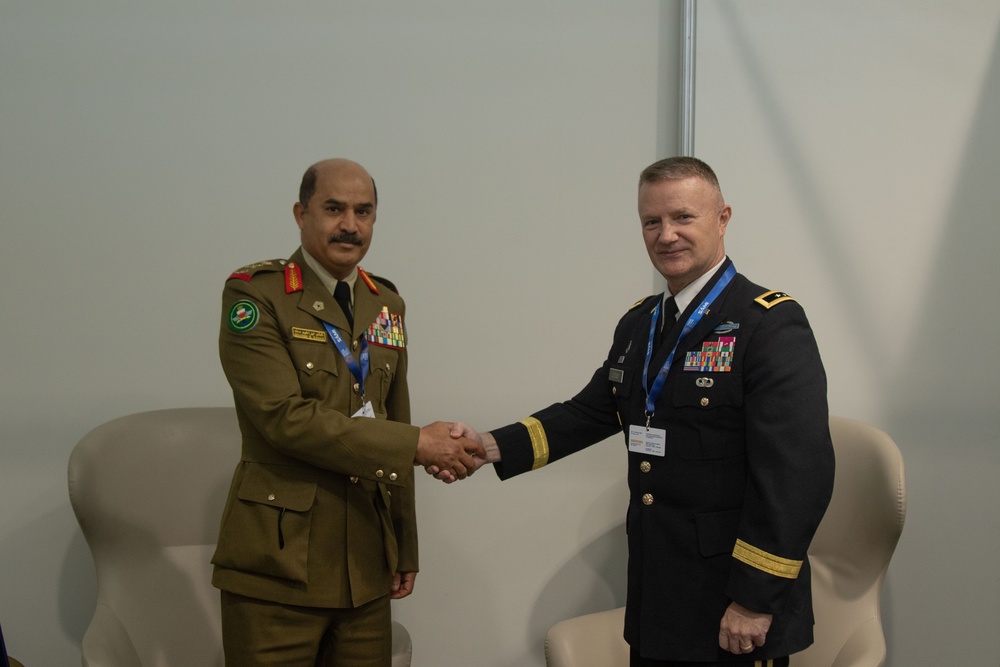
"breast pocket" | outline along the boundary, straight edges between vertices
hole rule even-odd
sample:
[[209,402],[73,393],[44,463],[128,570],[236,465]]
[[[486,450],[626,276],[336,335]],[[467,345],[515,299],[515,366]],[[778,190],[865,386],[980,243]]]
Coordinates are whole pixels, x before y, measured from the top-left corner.
[[681,372],[672,393],[671,402],[689,434],[688,445],[680,450],[681,457],[691,459],[722,459],[743,456],[745,452],[745,436],[743,411],[744,393],[741,374],[737,372],[714,373],[696,372]]
[[385,417],[387,413],[387,401],[396,375],[400,354],[396,349],[372,345],[370,349],[370,374],[365,384],[366,396],[371,402],[376,415],[380,417]]
[[337,357],[339,354],[329,342],[292,341],[289,345],[289,352],[293,364],[296,369],[303,395],[308,398],[315,398],[324,399],[329,396],[330,386],[336,379],[339,373]]

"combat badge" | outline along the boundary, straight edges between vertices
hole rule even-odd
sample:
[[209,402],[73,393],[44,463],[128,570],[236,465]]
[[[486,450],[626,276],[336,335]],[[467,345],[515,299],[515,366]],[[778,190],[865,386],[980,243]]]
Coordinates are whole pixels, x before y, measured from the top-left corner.
[[258,322],[259,318],[259,311],[257,305],[247,300],[240,300],[233,305],[229,313],[229,324],[231,329],[238,333],[243,333],[252,330]]

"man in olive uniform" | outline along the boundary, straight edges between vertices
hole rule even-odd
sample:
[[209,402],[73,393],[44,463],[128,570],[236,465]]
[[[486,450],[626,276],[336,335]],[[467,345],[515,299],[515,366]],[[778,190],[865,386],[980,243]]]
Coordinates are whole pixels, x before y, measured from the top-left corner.
[[[668,292],[638,301],[618,323],[607,360],[577,396],[482,436],[489,458],[502,480],[538,468],[622,432],[628,449],[628,584],[624,636],[631,648],[632,667],[677,667],[695,665],[788,665],[788,656],[812,644],[811,584],[806,551],[832,494],[834,459],[828,424],[825,375],[814,337],[801,307],[789,295],[759,287],[737,273],[722,243],[731,214],[711,167],[695,158],[672,158],[652,164],[641,175],[638,195],[640,223],[649,258],[667,282]],[[477,436],[470,427],[459,423],[453,433]],[[447,471],[437,476],[451,482]]]
[[301,233],[301,246],[290,259],[259,262],[233,272],[224,289],[219,354],[234,395],[243,446],[221,523],[212,583],[221,590],[224,646],[227,666],[388,666],[391,661],[390,600],[410,595],[418,569],[413,464],[433,465],[463,478],[475,468],[469,452],[485,454],[477,443],[450,438],[447,425],[436,423],[421,429],[410,424],[404,303],[391,283],[358,267],[370,245],[378,201],[374,181],[363,167],[345,159],[331,159],[314,165],[305,173],[293,213]]

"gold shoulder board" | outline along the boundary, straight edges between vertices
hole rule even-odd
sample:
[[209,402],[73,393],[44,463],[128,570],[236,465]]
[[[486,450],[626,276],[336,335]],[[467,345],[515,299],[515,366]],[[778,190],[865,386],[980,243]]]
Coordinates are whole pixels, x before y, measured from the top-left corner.
[[786,293],[775,290],[771,290],[757,297],[754,301],[762,306],[766,309],[769,309],[778,304],[787,301],[794,301],[795,299]]
[[651,297],[647,296],[637,301],[631,305],[628,309],[630,311],[634,309],[640,305],[649,298]]

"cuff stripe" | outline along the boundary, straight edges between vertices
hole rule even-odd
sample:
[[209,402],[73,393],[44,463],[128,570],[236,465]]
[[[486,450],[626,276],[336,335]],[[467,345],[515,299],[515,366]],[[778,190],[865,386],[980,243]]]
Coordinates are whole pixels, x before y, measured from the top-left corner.
[[772,575],[785,578],[794,579],[798,577],[803,561],[782,558],[747,544],[741,540],[737,540],[733,553],[733,557],[755,568]]
[[540,421],[532,416],[519,422],[527,428],[529,435],[534,455],[534,460],[532,466],[532,470],[540,468],[544,466],[548,463],[549,455],[549,448],[546,435],[543,427]]

